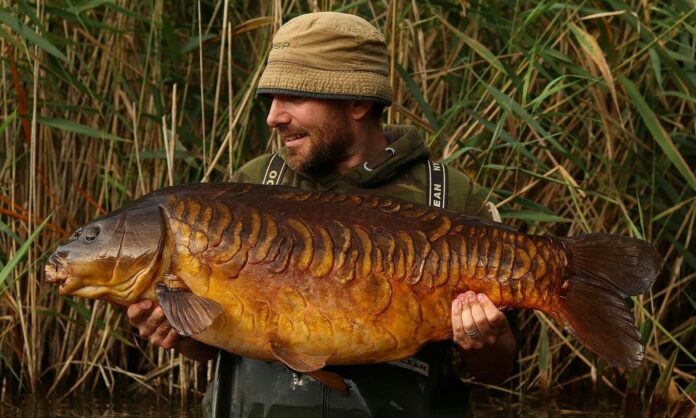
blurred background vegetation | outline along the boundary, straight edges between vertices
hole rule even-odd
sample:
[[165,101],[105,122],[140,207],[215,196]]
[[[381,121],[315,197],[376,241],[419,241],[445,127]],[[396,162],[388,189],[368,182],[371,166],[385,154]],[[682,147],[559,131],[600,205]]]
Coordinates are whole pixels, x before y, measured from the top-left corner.
[[253,94],[275,30],[292,17],[310,11],[332,10],[359,14],[384,31],[390,50],[395,101],[384,121],[415,125],[423,131],[435,156],[469,173],[498,207],[504,221],[527,232],[563,235],[599,231],[636,236],[653,242],[665,258],[665,267],[651,292],[633,300],[647,355],[642,366],[632,372],[612,368],[574,341],[542,314],[526,312],[521,316],[523,341],[517,374],[503,386],[486,388],[515,402],[555,396],[576,386],[615,393],[631,405],[678,414],[694,406],[696,363],[696,261],[694,239],[696,212],[696,6],[692,0],[510,1],[498,0],[260,1],[0,0],[0,393],[34,392],[62,397],[93,389],[151,391],[169,399],[203,391],[210,369],[150,345],[134,337],[121,310],[104,303],[64,298],[43,282],[43,262],[62,238],[86,221],[162,186],[201,181],[225,181],[249,158],[277,147],[279,143],[264,122],[269,103]]

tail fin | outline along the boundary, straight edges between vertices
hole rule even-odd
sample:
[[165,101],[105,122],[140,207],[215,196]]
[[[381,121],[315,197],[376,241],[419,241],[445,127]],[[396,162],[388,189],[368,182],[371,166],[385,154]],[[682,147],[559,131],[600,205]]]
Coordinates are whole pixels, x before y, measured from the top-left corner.
[[632,369],[638,367],[643,357],[643,349],[638,331],[634,323],[634,316],[624,300],[629,296],[642,294],[651,287],[662,267],[662,257],[649,243],[633,238],[604,234],[589,234],[563,240],[570,257],[570,276],[568,280],[569,287],[563,296],[554,315],[556,320],[575,336],[579,341],[617,367]]

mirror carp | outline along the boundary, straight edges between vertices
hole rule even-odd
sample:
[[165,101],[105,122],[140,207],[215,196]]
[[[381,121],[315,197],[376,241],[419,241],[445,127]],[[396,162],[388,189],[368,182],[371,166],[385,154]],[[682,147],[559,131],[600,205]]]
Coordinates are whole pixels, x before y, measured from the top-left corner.
[[326,365],[378,363],[410,357],[428,342],[452,338],[450,307],[456,295],[469,289],[486,294],[497,306],[540,310],[551,316],[584,345],[617,367],[636,368],[643,358],[643,348],[626,298],[648,291],[662,267],[662,257],[647,241],[606,234],[591,234],[567,238],[527,235],[505,225],[388,197],[315,192],[284,187],[233,183],[208,183],[161,189],[82,227],[60,245],[44,267],[48,283],[60,284],[60,294],[103,300],[125,306],[142,299],[158,300],[172,326],[181,334],[243,356],[282,362],[299,372],[317,371]]

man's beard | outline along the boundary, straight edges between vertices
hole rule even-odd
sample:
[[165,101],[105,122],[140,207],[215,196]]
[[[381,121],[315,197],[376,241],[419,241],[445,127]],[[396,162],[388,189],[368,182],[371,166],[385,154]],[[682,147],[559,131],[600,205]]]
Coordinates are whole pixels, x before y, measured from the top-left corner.
[[318,175],[328,174],[335,169],[337,164],[348,156],[349,148],[354,144],[354,137],[344,113],[335,107],[326,123],[312,130],[307,130],[309,145],[308,151],[300,153],[288,147],[288,164],[293,170],[309,174]]

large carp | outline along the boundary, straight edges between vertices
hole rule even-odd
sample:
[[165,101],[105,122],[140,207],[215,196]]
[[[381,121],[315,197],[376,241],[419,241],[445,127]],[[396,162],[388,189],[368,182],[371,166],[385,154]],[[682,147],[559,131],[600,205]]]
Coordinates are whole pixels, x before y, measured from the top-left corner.
[[428,342],[452,338],[450,305],[456,295],[469,289],[486,294],[496,305],[540,310],[550,315],[582,343],[617,367],[637,368],[644,352],[626,298],[648,291],[659,272],[663,260],[650,244],[636,239],[605,234],[592,234],[569,238],[526,235],[504,225],[387,197],[302,191],[298,189],[233,183],[189,185],[158,190],[119,210],[85,225],[59,246],[45,267],[48,282],[60,284],[60,293],[128,305],[140,299],[158,300],[172,326],[181,334],[243,356],[283,362],[296,371],[315,371],[327,364],[359,364],[383,362],[410,357]]

